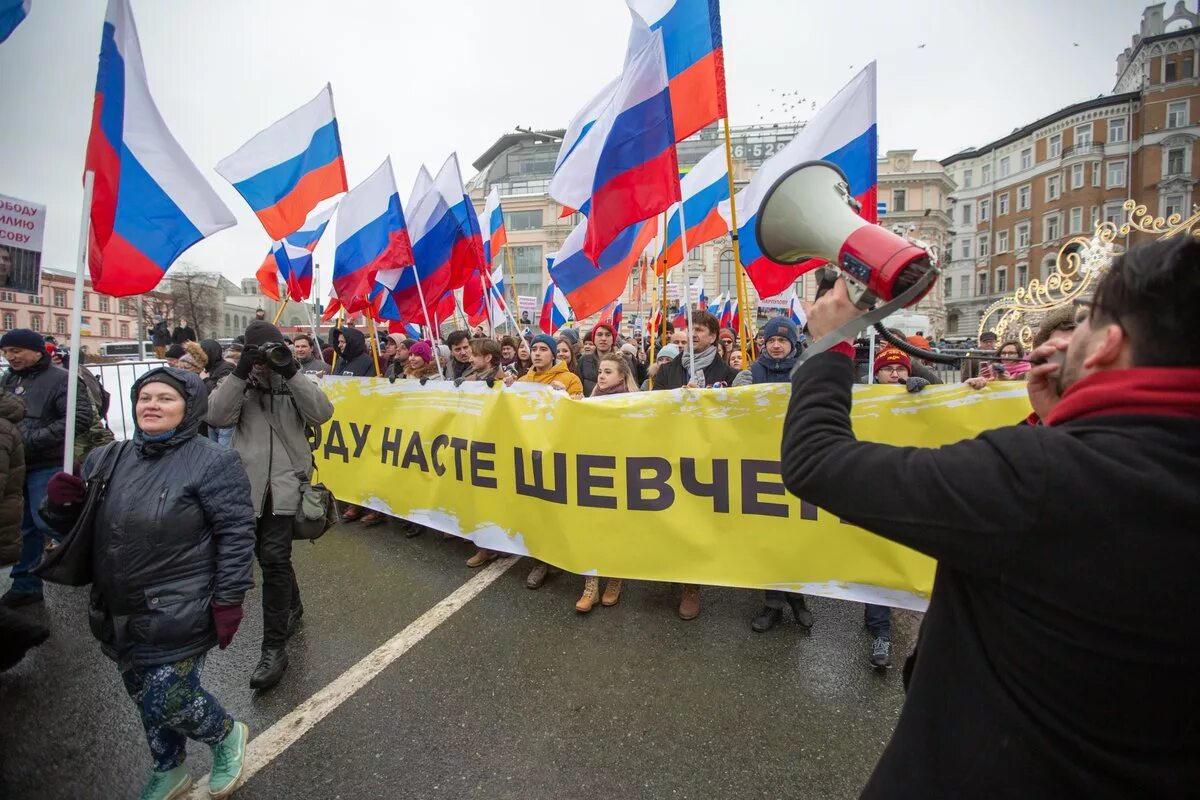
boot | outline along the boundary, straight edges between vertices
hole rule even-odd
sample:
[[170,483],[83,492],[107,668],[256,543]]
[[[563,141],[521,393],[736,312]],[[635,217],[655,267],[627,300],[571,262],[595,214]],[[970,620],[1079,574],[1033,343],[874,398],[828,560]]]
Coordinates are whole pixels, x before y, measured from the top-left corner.
[[185,797],[192,786],[192,780],[186,766],[181,764],[168,771],[164,772],[154,771],[141,790],[137,800],[174,800]]
[[678,610],[679,617],[683,620],[691,620],[696,618],[700,612],[700,587],[697,585],[688,584],[683,586],[681,601]]
[[527,588],[535,590],[541,587],[545,581],[550,567],[546,563],[538,561],[526,578],[526,584]]
[[384,515],[377,511],[369,510],[362,516],[361,520],[363,527],[370,527],[381,523],[385,521]]
[[361,510],[359,507],[352,505],[348,505],[343,513],[341,518],[343,522],[352,522],[356,521],[360,518]]
[[759,633],[763,633],[768,631],[777,625],[782,619],[783,612],[781,608],[769,606],[764,606],[761,612],[752,620],[751,627],[754,632]]
[[405,538],[414,538],[420,535],[423,531],[422,527],[415,523],[407,522],[405,526],[404,533]]
[[576,611],[580,613],[589,613],[594,607],[599,598],[599,580],[597,576],[585,576],[585,584],[583,592],[575,607]]
[[808,608],[804,596],[799,594],[789,594],[787,600],[791,608],[797,624],[806,629],[811,629],[813,622],[813,617],[811,612]]
[[476,553],[467,560],[466,565],[472,568],[480,567],[490,562],[499,556],[496,552],[485,549],[478,549]]
[[218,800],[229,797],[235,790],[242,777],[247,742],[249,738],[249,730],[245,723],[235,721],[232,729],[220,743],[211,746],[212,758],[212,767],[209,783],[210,797]]
[[255,669],[250,680],[250,688],[258,690],[264,690],[275,686],[281,679],[288,665],[288,657],[285,648],[278,648],[263,649],[262,656]]
[[622,579],[618,578],[610,578],[607,583],[601,601],[602,605],[606,607],[614,606],[619,602],[622,585]]

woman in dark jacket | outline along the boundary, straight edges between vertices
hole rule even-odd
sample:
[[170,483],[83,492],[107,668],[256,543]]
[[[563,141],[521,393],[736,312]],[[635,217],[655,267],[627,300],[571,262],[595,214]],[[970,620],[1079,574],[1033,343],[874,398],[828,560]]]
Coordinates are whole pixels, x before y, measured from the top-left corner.
[[47,492],[47,521],[63,532],[78,518],[86,483],[112,470],[94,523],[93,582],[88,620],[104,654],[116,661],[126,688],[141,715],[155,768],[141,798],[180,797],[192,783],[184,763],[187,738],[207,743],[213,751],[212,797],[228,797],[240,779],[248,734],[247,725],[234,720],[200,684],[205,655],[215,645],[226,648],[240,625],[244,595],[253,585],[254,519],[249,480],[237,453],[196,434],[207,409],[207,393],[198,375],[183,370],[159,367],[143,375],[132,388],[136,430],[132,442],[117,442],[91,452],[83,465],[83,479],[62,472],[53,477]]

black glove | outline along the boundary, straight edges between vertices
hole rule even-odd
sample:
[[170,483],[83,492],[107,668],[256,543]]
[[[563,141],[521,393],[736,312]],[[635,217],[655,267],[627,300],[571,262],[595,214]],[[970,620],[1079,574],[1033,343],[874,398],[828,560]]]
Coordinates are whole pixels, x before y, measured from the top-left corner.
[[266,363],[265,356],[254,346],[247,346],[243,350],[233,371],[233,375],[244,380],[248,379],[254,366]]
[[270,368],[277,373],[286,381],[296,375],[299,369],[298,364],[294,358],[281,365],[270,363]]
[[913,376],[908,378],[906,382],[906,388],[909,393],[918,393],[931,383],[928,380],[920,377]]

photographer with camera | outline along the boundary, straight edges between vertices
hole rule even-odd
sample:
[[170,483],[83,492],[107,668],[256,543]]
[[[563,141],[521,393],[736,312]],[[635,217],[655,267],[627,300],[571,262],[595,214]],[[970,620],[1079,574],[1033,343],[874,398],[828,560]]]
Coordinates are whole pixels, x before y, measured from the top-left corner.
[[249,477],[256,520],[256,554],[263,573],[263,632],[262,656],[249,682],[253,689],[268,689],[279,682],[288,664],[285,646],[304,612],[291,560],[293,521],[299,508],[302,487],[310,481],[313,465],[307,430],[331,419],[334,406],[317,384],[303,375],[277,327],[263,320],[253,320],[246,329],[244,349],[233,372],[221,380],[209,399],[207,421],[210,426],[235,428],[230,446],[239,454]]
[[[896,447],[856,440],[850,421],[853,350],[844,342],[807,360],[796,372],[782,440],[782,474],[788,490],[849,522],[939,560],[932,595],[906,676],[907,698],[892,738],[863,793],[863,797],[1193,797],[1200,778],[1200,746],[1194,666],[1200,657],[1200,642],[1179,616],[1192,600],[1200,545],[1195,522],[1200,512],[1200,344],[1194,332],[1200,317],[1200,241],[1185,235],[1136,247],[1114,260],[1091,301],[1079,302],[1072,336],[1053,338],[1033,351],[1026,389],[1041,425],[1010,425],[939,449]],[[817,340],[862,316],[841,280],[809,309],[808,328]]]

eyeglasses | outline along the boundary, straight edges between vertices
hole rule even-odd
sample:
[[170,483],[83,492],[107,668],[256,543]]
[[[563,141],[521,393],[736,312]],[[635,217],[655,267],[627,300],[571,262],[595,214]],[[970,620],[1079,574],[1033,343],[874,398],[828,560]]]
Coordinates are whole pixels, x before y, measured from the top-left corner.
[[897,374],[901,372],[907,372],[907,368],[901,365],[888,365],[880,368],[879,372]]

